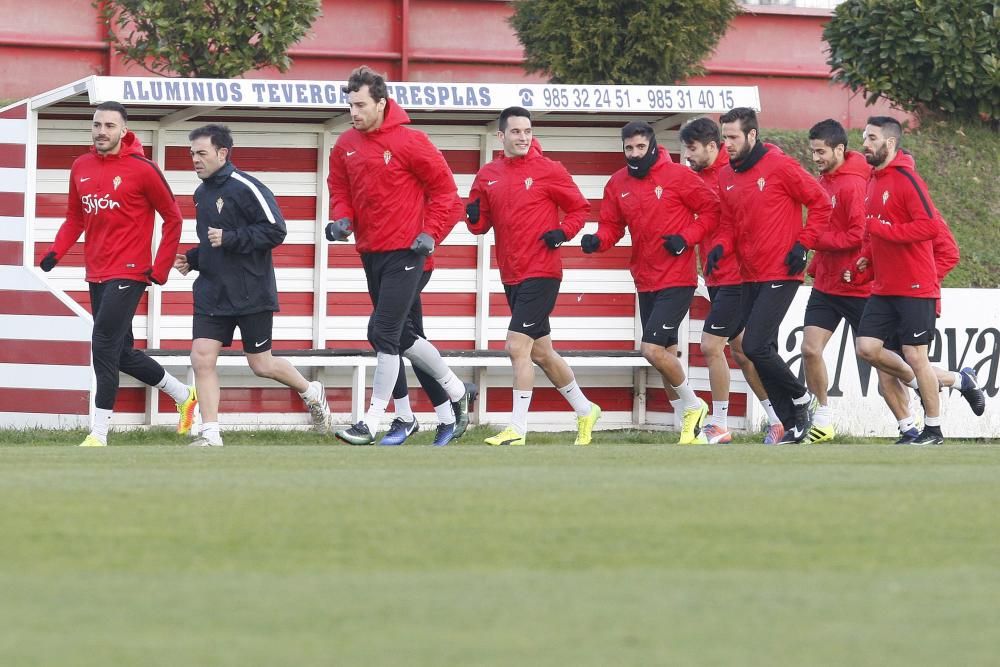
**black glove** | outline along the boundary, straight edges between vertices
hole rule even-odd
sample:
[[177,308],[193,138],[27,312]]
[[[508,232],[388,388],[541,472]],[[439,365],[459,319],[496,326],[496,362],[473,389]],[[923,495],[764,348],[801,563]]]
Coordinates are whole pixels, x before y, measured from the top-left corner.
[[353,233],[351,220],[347,218],[342,218],[328,224],[325,230],[326,237],[330,242],[343,241],[345,240]]
[[595,234],[587,234],[582,237],[581,244],[582,251],[586,254],[594,253],[598,251],[600,246],[600,238]]
[[153,269],[149,267],[144,273],[145,277],[153,284],[162,285],[162,283],[157,280],[153,277]]
[[49,272],[54,268],[57,263],[56,252],[50,251],[41,259],[39,265],[41,269],[45,272]]
[[721,244],[716,246],[708,253],[705,264],[704,273],[706,277],[710,276],[713,271],[718,268],[718,265],[723,256],[723,247]]
[[784,262],[788,267],[788,272],[790,276],[795,276],[800,274],[805,270],[807,263],[807,256],[808,250],[798,242],[796,242],[785,258]]
[[540,240],[544,241],[547,246],[551,249],[555,249],[561,246],[567,239],[566,234],[560,229],[554,229],[546,232],[541,235]]
[[428,234],[422,231],[416,238],[411,245],[410,249],[416,253],[425,257],[426,257],[432,254],[435,248],[435,240]]
[[466,213],[469,223],[474,224],[478,224],[480,217],[480,200],[478,197],[476,200],[471,202],[466,205]]
[[687,243],[683,237],[679,235],[666,235],[662,237],[665,241],[663,245],[666,250],[673,255],[681,255],[687,248]]

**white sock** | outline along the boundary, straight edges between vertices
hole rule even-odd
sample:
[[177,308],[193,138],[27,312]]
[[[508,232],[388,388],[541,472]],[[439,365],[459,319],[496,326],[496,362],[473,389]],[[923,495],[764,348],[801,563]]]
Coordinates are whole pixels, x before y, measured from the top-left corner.
[[901,433],[907,431],[916,427],[916,419],[912,416],[908,416],[903,419],[898,420],[898,426]]
[[409,422],[413,421],[413,415],[410,403],[409,395],[408,394],[400,398],[394,398],[393,400],[396,417],[401,418]]
[[768,418],[770,425],[775,425],[781,423],[781,421],[776,414],[776,413],[770,400],[766,399],[760,402],[764,408]]
[[300,397],[307,402],[311,402],[319,400],[322,389],[322,385],[319,381],[309,382],[305,392],[299,392]]
[[728,417],[729,401],[713,401],[713,405],[712,414],[709,418],[708,422],[720,427],[723,430],[728,430]]
[[111,420],[113,414],[113,410],[96,408],[92,420],[91,435],[106,443]]
[[585,396],[575,380],[564,387],[558,389],[561,394],[566,398],[578,416],[583,417],[590,415],[592,404]]
[[960,373],[952,371],[950,374],[952,377],[952,384],[947,386],[955,387],[960,389],[962,386],[962,377]]
[[177,403],[181,403],[188,399],[189,393],[189,387],[181,382],[169,373],[165,373],[164,377],[155,387],[165,392]]
[[462,399],[465,394],[465,384],[457,377],[455,373],[449,370],[447,374],[441,378],[435,378],[449,396],[449,398],[452,402],[456,402]]
[[451,402],[446,402],[434,407],[439,423],[447,425],[455,423],[456,420],[453,408]]
[[914,389],[919,390],[919,385],[917,380],[915,376],[914,378],[909,381],[904,383],[905,384],[909,387]]
[[522,436],[526,435],[527,431],[527,420],[528,412],[532,396],[532,390],[526,390],[528,391],[513,389],[513,407],[511,421],[511,426]]
[[830,427],[832,424],[832,410],[827,404],[818,406],[813,419],[815,425],[824,428]]
[[373,436],[377,433],[382,419],[388,405],[388,400],[380,399],[372,395],[370,406],[362,422],[366,425]]
[[219,422],[204,422],[199,435],[210,442],[217,445],[222,444],[221,432]]
[[792,399],[793,404],[798,405],[802,405],[810,403],[812,396],[807,390],[803,395],[797,398]]
[[924,422],[925,426],[937,427],[940,428],[941,422],[941,416],[933,417],[925,416]]
[[668,399],[673,409],[674,419],[674,425],[679,428],[682,424],[682,418],[684,407],[684,400],[679,398],[677,399]]
[[691,409],[700,407],[700,401],[686,380],[680,385],[672,388],[678,395],[684,409]]

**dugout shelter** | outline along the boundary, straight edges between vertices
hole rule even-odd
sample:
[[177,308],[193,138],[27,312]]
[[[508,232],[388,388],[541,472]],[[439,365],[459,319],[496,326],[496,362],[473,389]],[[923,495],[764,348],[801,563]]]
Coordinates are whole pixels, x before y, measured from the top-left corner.
[[[274,321],[274,347],[311,379],[323,380],[336,422],[353,423],[365,409],[375,360],[365,337],[371,307],[359,258],[350,243],[329,244],[322,233],[328,216],[327,159],[338,134],[351,126],[342,81],[226,80],[92,76],[0,109],[0,427],[75,427],[88,424],[92,398],[89,297],[84,278],[81,240],[50,274],[42,273],[36,265],[65,217],[69,168],[76,157],[89,149],[93,106],[108,99],[122,102],[129,111],[128,125],[165,174],[185,218],[180,251],[196,244],[192,195],[199,182],[191,166],[187,133],[208,122],[226,123],[234,133],[233,163],[260,178],[275,194],[289,226],[286,241],[274,253],[281,308]],[[495,136],[498,111],[515,104],[532,110],[535,133],[547,155],[564,163],[593,207],[585,230],[562,248],[565,276],[552,321],[554,343],[576,372],[579,383],[604,410],[601,428],[670,426],[674,420],[658,374],[637,353],[640,334],[635,288],[627,269],[629,236],[607,254],[582,255],[578,239],[595,229],[602,193],[607,178],[624,164],[619,130],[629,120],[647,120],[676,161],[679,157],[678,128],[687,120],[741,106],[760,108],[756,86],[585,86],[524,84],[390,82],[390,94],[443,153],[453,171],[460,196],[467,197],[475,172],[501,150]],[[460,223],[435,253],[436,270],[423,295],[426,332],[459,375],[483,388],[473,416],[479,423],[506,421],[511,409],[511,367],[502,350],[509,314],[496,266],[492,233],[476,238]],[[182,379],[189,370],[193,279],[173,271],[166,286],[150,286],[134,319],[135,342]],[[251,375],[236,341],[234,353],[220,357],[222,423],[232,426],[304,427],[308,419],[295,392]],[[123,375],[114,417],[116,426],[176,424],[173,403],[159,393]],[[694,388],[709,401],[707,372],[699,351],[700,331],[709,306],[701,290],[681,334],[679,348]],[[532,429],[571,429],[575,415],[539,371],[531,416]],[[731,427],[756,426],[762,414],[738,371],[732,372]],[[433,422],[433,410],[411,375],[411,394],[417,416]]]

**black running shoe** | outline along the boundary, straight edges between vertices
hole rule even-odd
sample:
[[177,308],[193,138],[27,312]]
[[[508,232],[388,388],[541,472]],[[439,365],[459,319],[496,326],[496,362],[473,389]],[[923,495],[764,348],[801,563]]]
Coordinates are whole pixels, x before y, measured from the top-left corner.
[[944,443],[944,439],[941,431],[939,427],[927,426],[926,425],[919,436],[910,443],[913,445],[940,445]]
[[450,439],[456,439],[461,437],[467,429],[470,420],[469,416],[469,412],[473,407],[474,403],[478,396],[478,388],[475,384],[469,383],[465,383],[465,392],[462,398],[458,401],[452,402],[452,406],[456,419],[454,433]]
[[348,429],[340,430],[334,434],[337,438],[351,445],[373,445],[375,440],[368,427],[364,422],[358,422]]
[[911,444],[922,434],[915,427],[911,427],[910,429],[900,432],[901,437],[893,444],[900,445]]
[[973,412],[977,416],[983,416],[985,409],[985,398],[984,393],[979,386],[977,376],[974,370],[968,366],[959,371],[962,378],[960,392],[963,397],[969,404]]

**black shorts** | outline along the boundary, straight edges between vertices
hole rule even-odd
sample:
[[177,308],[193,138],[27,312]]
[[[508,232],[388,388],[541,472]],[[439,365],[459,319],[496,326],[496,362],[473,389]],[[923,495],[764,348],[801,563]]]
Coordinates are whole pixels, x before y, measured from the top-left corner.
[[873,296],[868,299],[857,334],[860,337],[870,337],[879,339],[888,344],[894,341],[900,346],[929,345],[935,336],[936,316],[936,299],[898,296]]
[[836,330],[842,320],[846,320],[856,334],[858,330],[863,312],[868,299],[864,297],[851,297],[831,295],[813,288],[807,303],[804,319],[804,326],[815,326],[832,332]]
[[743,290],[742,285],[726,285],[720,286],[708,287],[711,305],[709,314],[706,318],[703,327],[703,332],[722,337],[726,337],[731,340],[738,336],[743,330],[745,323],[741,302]]
[[263,311],[257,313],[235,316],[216,316],[195,314],[193,318],[193,338],[204,338],[219,341],[226,347],[231,346],[233,339],[235,328],[239,327],[245,353],[250,354],[260,353],[272,349],[273,311]]
[[694,287],[673,287],[651,292],[638,292],[638,298],[641,323],[643,327],[642,342],[669,347],[676,345],[678,341],[678,329],[690,308],[695,289]]
[[555,306],[561,281],[555,278],[529,278],[520,283],[512,285],[504,285],[505,294],[512,313],[508,330],[527,335],[536,340],[549,335],[551,331],[549,317]]

